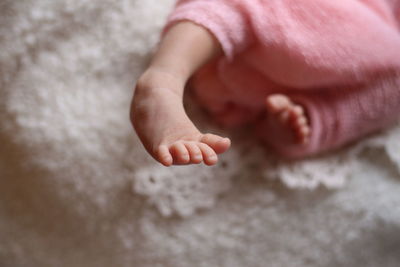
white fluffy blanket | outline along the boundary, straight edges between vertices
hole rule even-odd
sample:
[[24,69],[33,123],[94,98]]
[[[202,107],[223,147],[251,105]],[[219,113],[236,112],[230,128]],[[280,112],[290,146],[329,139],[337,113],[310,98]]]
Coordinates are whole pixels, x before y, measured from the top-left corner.
[[[264,153],[245,132],[234,134],[227,132],[234,140],[233,148],[217,167],[196,166],[163,168],[147,156],[131,128],[128,118],[129,105],[135,80],[143,69],[158,38],[159,31],[172,4],[173,0],[71,0],[61,1],[39,0],[0,0],[0,267],[106,267],[111,266],[142,267],[219,266],[240,267],[275,266],[290,267],[373,266],[398,267],[400,260],[400,126],[343,151],[301,162],[282,162]],[[192,103],[188,108],[191,115],[201,128],[218,131]]]

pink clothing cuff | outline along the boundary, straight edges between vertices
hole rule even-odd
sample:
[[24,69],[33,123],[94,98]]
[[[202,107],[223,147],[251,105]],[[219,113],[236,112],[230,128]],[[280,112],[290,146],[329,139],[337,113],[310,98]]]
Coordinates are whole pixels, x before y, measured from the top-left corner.
[[226,57],[231,60],[235,54],[243,50],[248,42],[249,36],[248,26],[242,12],[234,1],[230,2],[226,1],[214,0],[206,1],[208,0],[182,1],[178,3],[173,13],[169,16],[167,25],[162,33],[164,33],[175,23],[186,20],[197,24],[207,29],[217,39],[221,46]]
[[300,104],[307,109],[306,110],[307,116],[310,122],[311,134],[309,141],[307,144],[300,147],[298,146],[292,147],[288,146],[286,151],[280,151],[280,153],[290,158],[295,158],[302,157],[305,155],[313,155],[323,151],[323,145],[326,145],[330,137],[326,136],[327,132],[323,130],[329,126],[325,124],[329,122],[322,119],[327,117],[324,113],[325,110],[323,104],[318,106],[317,101],[310,100],[309,98],[297,95],[293,96],[291,94],[291,99],[296,103]]

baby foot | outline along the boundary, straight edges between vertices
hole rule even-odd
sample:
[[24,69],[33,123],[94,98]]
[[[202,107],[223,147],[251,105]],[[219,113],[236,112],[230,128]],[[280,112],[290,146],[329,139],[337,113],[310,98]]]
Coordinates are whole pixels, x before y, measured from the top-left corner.
[[215,165],[219,159],[217,155],[224,152],[230,147],[230,140],[227,138],[223,138],[219,136],[211,134],[200,134],[196,134],[181,136],[168,136],[165,138],[176,140],[176,141],[163,142],[158,146],[158,150],[156,153],[156,157],[163,165],[168,166],[175,164],[179,165],[182,164],[200,164],[203,160],[206,165]]
[[150,79],[144,82],[138,83],[131,109],[131,119],[134,127],[146,150],[157,160],[161,163],[166,166],[186,164],[198,164],[202,162],[208,165],[213,165],[217,163],[218,159],[217,155],[226,151],[230,146],[230,140],[213,134],[203,134],[198,130],[187,116],[182,103],[181,89],[175,89],[184,85],[167,75],[157,74]]
[[274,133],[272,137],[278,142],[282,142],[282,140],[288,144],[292,143],[297,144],[307,144],[310,137],[310,126],[302,106],[294,103],[287,96],[279,94],[270,95],[266,100],[266,106],[268,113],[268,124],[269,128],[275,128],[268,131],[273,130]]

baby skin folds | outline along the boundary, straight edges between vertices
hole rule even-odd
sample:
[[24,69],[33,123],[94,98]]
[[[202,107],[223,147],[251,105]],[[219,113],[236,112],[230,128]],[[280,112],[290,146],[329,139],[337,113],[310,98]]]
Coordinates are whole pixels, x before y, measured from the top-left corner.
[[285,157],[298,158],[314,155],[340,147],[393,124],[400,115],[400,0],[357,0],[340,1],[318,0],[311,1],[277,0],[264,1],[248,0],[182,0],[177,3],[164,30],[162,39],[149,67],[138,80],[131,108],[131,117],[134,128],[147,151],[158,161],[166,166],[174,164],[195,164],[203,162],[210,166],[217,163],[218,155],[230,148],[230,139],[208,133],[201,133],[187,116],[183,107],[182,96],[189,79],[198,101],[219,123],[228,127],[252,123],[255,127],[257,135],[266,145]]

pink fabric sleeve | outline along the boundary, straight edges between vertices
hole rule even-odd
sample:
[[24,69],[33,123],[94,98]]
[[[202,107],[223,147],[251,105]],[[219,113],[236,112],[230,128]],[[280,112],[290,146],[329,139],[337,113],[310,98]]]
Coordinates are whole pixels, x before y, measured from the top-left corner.
[[187,20],[202,26],[211,32],[221,45],[226,56],[230,59],[232,59],[234,55],[241,52],[248,46],[251,41],[252,37],[251,31],[248,23],[246,6],[243,1],[235,0],[180,0],[177,3],[173,11],[169,17],[167,25],[164,30],[164,32],[175,23],[180,21]]
[[380,77],[366,85],[355,88],[338,88],[328,91],[311,93],[308,95],[293,95],[293,100],[305,106],[312,125],[312,134],[309,144],[303,148],[295,147],[280,151],[281,154],[290,157],[299,157],[316,154],[342,146],[356,140],[360,137],[386,127],[400,119],[400,72]]

